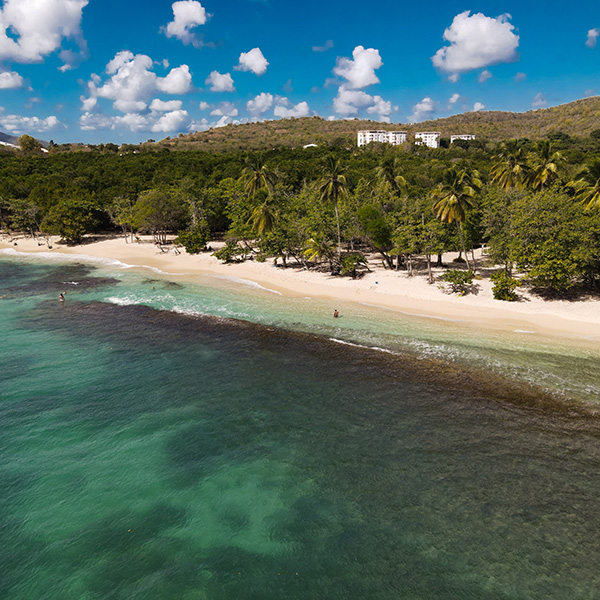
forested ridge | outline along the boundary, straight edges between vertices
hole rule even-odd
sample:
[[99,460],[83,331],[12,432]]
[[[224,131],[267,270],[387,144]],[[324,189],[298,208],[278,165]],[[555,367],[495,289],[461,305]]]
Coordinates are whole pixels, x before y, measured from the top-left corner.
[[58,234],[68,243],[79,243],[87,233],[120,229],[130,242],[137,233],[152,233],[158,243],[166,243],[174,233],[189,252],[202,251],[211,237],[223,237],[227,243],[217,256],[228,261],[271,258],[356,277],[367,268],[366,254],[378,253],[385,266],[413,273],[415,262],[432,266],[446,251],[460,251],[466,269],[454,269],[451,278],[460,270],[467,279],[453,282],[461,292],[468,291],[469,278],[478,267],[469,250],[485,244],[490,261],[505,268],[497,276],[498,297],[516,299],[515,288],[522,283],[557,293],[576,287],[596,288],[600,271],[600,131],[592,131],[588,137],[574,138],[559,131],[540,141],[523,139],[494,143],[477,140],[434,149],[408,144],[398,148],[375,143],[361,149],[333,144],[304,149],[281,148],[257,153],[242,152],[212,153],[198,151],[178,152],[163,148],[102,146],[79,153],[53,147],[43,157],[35,151],[0,154],[0,222],[5,233]]

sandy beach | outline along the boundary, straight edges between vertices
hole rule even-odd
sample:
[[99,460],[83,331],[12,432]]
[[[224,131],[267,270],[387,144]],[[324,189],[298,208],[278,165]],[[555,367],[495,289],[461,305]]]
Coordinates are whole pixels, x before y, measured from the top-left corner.
[[[460,297],[444,292],[437,281],[431,285],[427,283],[426,273],[422,271],[410,277],[403,271],[393,271],[382,267],[381,260],[374,256],[370,264],[371,272],[356,280],[303,269],[299,266],[284,268],[274,266],[272,259],[266,262],[248,261],[238,264],[223,264],[208,252],[197,255],[176,254],[172,248],[164,253],[146,237],[142,237],[142,243],[126,243],[122,237],[106,239],[76,246],[63,246],[53,239],[50,247],[36,240],[21,237],[10,240],[4,236],[0,242],[0,250],[33,253],[51,253],[116,260],[129,265],[154,268],[167,274],[189,279],[201,274],[210,274],[252,281],[265,287],[287,295],[299,295],[332,300],[332,308],[336,300],[384,307],[411,315],[442,318],[461,322],[470,327],[562,337],[593,341],[600,340],[600,301],[593,299],[575,301],[557,300],[546,301],[521,290],[522,301],[508,302],[494,300],[491,289],[493,284],[485,277],[477,281],[478,293]],[[444,256],[444,262],[450,261],[453,256]],[[437,276],[441,273],[439,269],[434,271]],[[219,243],[212,243],[214,249]]]

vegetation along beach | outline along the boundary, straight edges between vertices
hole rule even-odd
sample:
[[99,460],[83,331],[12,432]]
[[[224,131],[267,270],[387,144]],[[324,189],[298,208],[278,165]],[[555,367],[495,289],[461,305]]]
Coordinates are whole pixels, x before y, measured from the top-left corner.
[[456,14],[450,3],[435,2],[430,10],[409,4],[303,3],[180,0],[164,3],[69,0],[0,0],[0,59],[0,542],[0,600],[587,600],[600,597],[600,104],[596,89],[600,8],[587,0],[578,12],[552,1],[541,11],[509,1],[490,16],[488,2]]

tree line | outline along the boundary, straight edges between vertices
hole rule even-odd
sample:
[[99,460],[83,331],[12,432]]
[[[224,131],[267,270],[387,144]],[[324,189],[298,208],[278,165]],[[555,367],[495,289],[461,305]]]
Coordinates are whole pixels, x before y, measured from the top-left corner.
[[367,267],[367,253],[378,253],[387,268],[406,270],[410,276],[421,263],[432,282],[432,264],[440,264],[444,252],[458,251],[468,271],[475,268],[473,248],[484,245],[493,263],[504,265],[504,284],[514,286],[513,275],[518,270],[532,286],[560,292],[579,285],[596,287],[600,270],[600,152],[588,144],[572,149],[556,136],[550,141],[510,140],[491,147],[485,144],[459,144],[443,150],[416,146],[396,148],[373,143],[364,148],[323,147],[294,150],[282,149],[259,153],[225,153],[152,151],[108,152],[51,152],[45,156],[0,155],[0,222],[3,230],[60,235],[66,243],[79,243],[86,234],[118,227],[129,242],[138,233],[151,233],[157,243],[164,243],[174,233],[190,253],[202,251],[211,237],[222,236],[227,244],[216,256],[227,261],[274,259],[285,266],[290,260],[314,268],[356,277]]

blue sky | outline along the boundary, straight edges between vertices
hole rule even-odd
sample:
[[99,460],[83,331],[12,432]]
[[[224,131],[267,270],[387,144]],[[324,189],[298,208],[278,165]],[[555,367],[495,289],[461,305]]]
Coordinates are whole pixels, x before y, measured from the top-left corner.
[[25,133],[56,142],[140,142],[236,122],[313,115],[334,119],[359,117],[404,124],[474,110],[524,111],[552,106],[600,93],[600,2],[583,0],[571,5],[557,0],[542,3],[506,1],[405,3],[400,1],[306,0],[300,3],[278,0],[4,0],[0,5],[0,131],[19,135]]

